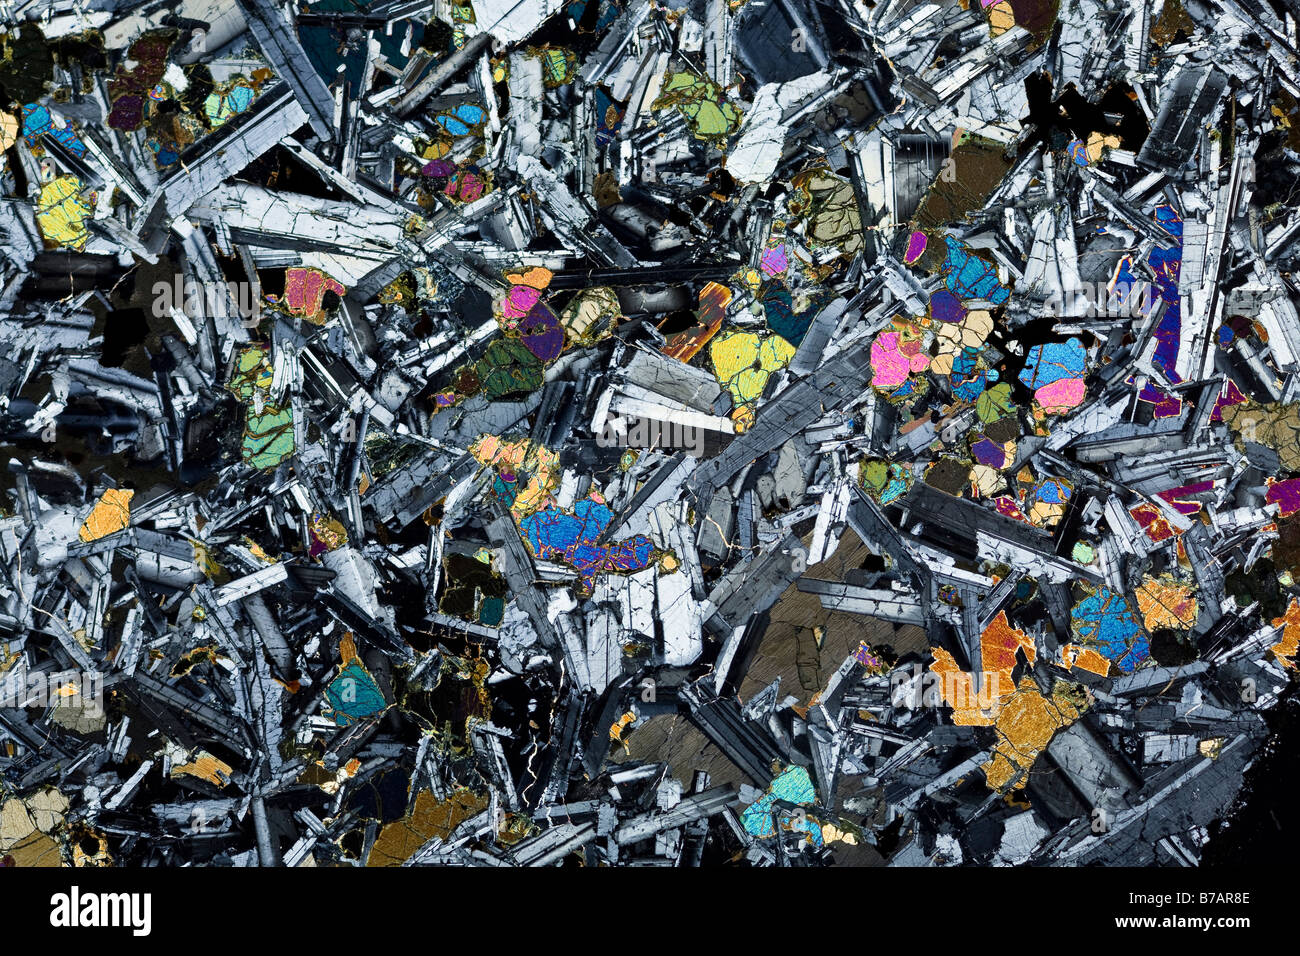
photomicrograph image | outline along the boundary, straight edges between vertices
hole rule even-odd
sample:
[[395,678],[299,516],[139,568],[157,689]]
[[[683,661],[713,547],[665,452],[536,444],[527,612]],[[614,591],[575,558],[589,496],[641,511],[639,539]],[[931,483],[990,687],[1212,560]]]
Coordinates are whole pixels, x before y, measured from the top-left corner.
[[1193,866],[1245,859],[1282,839],[1300,758],[1300,283],[1300,91],[1297,0],[0,0],[0,865],[20,867],[521,867]]

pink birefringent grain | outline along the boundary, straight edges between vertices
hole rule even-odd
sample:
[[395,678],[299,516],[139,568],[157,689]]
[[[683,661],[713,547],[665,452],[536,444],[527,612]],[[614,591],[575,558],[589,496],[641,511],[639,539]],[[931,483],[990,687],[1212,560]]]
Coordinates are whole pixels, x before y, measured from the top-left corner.
[[786,271],[788,267],[788,260],[784,244],[780,244],[769,248],[764,251],[760,264],[762,271],[770,277],[778,275]]
[[1049,414],[1061,414],[1081,403],[1086,395],[1085,383],[1083,379],[1073,378],[1063,378],[1055,381],[1036,390],[1034,396],[1039,405]]
[[871,385],[884,389],[892,389],[902,384],[907,379],[909,372],[919,372],[929,366],[929,356],[919,351],[919,342],[914,341],[901,346],[898,332],[886,332],[879,335],[871,347],[870,358],[874,373]]
[[870,358],[875,373],[872,382],[874,386],[884,388],[893,388],[899,385],[906,379],[908,371],[908,361],[897,348],[898,334],[891,332],[880,335],[871,347]]

